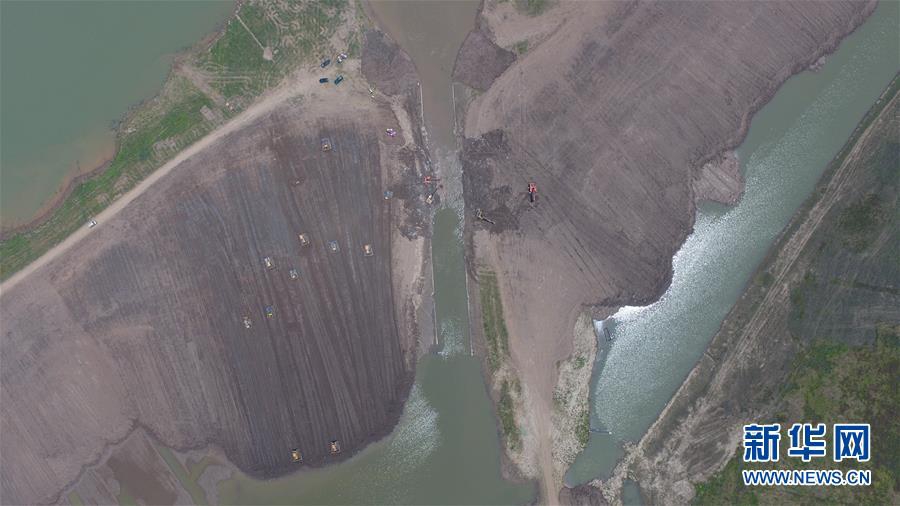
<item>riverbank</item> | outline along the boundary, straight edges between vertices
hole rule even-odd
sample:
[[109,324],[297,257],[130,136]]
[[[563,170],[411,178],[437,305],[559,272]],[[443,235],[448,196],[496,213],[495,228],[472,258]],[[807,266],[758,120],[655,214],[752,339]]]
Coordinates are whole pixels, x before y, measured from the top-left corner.
[[[245,109],[259,96],[276,85],[295,67],[313,64],[319,53],[332,53],[338,40],[354,37],[339,30],[344,3],[338,2],[327,8],[313,2],[298,10],[270,6],[265,9],[256,2],[242,2],[235,10],[235,17],[240,13],[243,24],[233,17],[216,36],[207,39],[179,57],[177,69],[170,74],[158,95],[135,107],[118,126],[116,136],[116,154],[109,163],[74,181],[67,194],[63,194],[55,207],[28,224],[0,234],[0,279],[6,279],[54,247],[180,152]],[[265,40],[275,56],[273,60],[266,60],[255,40]],[[279,29],[271,20],[279,22]]]
[[[817,325],[817,332],[810,333],[797,326],[799,295],[811,276],[844,277],[839,271],[826,273],[815,263],[829,243],[845,234],[838,229],[839,218],[852,203],[870,190],[879,170],[890,174],[890,159],[874,162],[889,164],[880,168],[871,162],[880,151],[873,147],[884,140],[886,131],[896,131],[896,114],[900,81],[896,78],[863,119],[830,165],[813,195],[795,215],[754,275],[753,280],[723,323],[700,362],[694,368],[657,420],[636,446],[631,448],[611,479],[589,485],[583,488],[599,487],[607,501],[616,502],[623,479],[632,476],[638,479],[643,493],[650,501],[659,501],[663,497],[678,503],[688,503],[695,494],[693,483],[701,482],[723,467],[732,457],[740,439],[740,424],[775,417],[774,409],[781,397],[781,385],[791,369],[795,357],[814,340],[827,337],[841,341],[872,344],[876,323],[895,321],[900,315],[889,311],[873,314],[875,320],[858,321],[850,334],[843,330],[832,333],[828,323]],[[864,267],[877,261],[876,248],[854,260]],[[827,290],[835,297],[842,291],[833,286]],[[847,242],[836,255],[847,256]],[[815,314],[810,302],[804,311]],[[889,302],[881,301],[887,307],[897,307]],[[891,240],[882,238],[880,243],[889,244]],[[860,319],[845,313],[844,318]]]
[[[815,29],[808,13],[796,5],[693,5],[694,13],[668,5],[590,4],[573,16],[559,16],[552,7],[530,21],[537,26],[544,15],[561,21],[550,35],[523,29],[521,34],[536,33],[524,53],[514,47],[503,47],[519,52],[519,58],[470,104],[465,117],[464,174],[467,214],[474,231],[473,262],[495,272],[504,298],[512,362],[521,373],[522,389],[532,403],[521,425],[534,427],[537,441],[552,441],[553,392],[558,383],[557,364],[571,358],[574,321],[585,306],[605,316],[621,305],[644,305],[661,296],[671,279],[671,258],[693,228],[695,208],[694,180],[705,163],[736,147],[746,134],[750,118],[790,76],[813,64],[870,15],[875,3],[846,3],[815,12]],[[544,500],[553,500],[562,483],[554,478],[552,453],[548,445],[537,450]],[[754,49],[776,39],[780,50],[762,54]],[[531,202],[526,191],[529,181],[537,184],[537,201]],[[733,172],[714,181],[729,181],[727,197],[734,195]],[[754,18],[764,30],[745,29]],[[476,208],[493,223],[474,219]],[[814,29],[813,40],[797,35]],[[683,27],[670,19],[687,16]],[[635,93],[636,85],[653,92]]]

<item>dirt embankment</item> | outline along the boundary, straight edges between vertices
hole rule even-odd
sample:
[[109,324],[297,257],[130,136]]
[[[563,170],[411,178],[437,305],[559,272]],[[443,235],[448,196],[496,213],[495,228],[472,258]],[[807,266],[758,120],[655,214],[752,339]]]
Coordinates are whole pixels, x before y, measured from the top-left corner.
[[[704,480],[723,467],[740,443],[740,425],[759,419],[769,419],[797,351],[815,339],[827,338],[856,345],[874,343],[877,323],[900,321],[897,264],[889,259],[896,258],[897,229],[890,226],[861,229],[866,234],[866,247],[860,250],[854,240],[861,232],[848,228],[846,209],[880,191],[881,214],[896,210],[896,145],[884,139],[896,139],[900,98],[896,95],[858,139],[838,155],[847,155],[823,180],[811,201],[794,218],[759,269],[757,277],[726,318],[709,347],[647,434],[629,453],[629,465],[620,465],[611,481],[595,484],[603,489],[607,498],[617,497],[620,478],[629,473],[639,480],[642,491],[652,503],[688,503],[694,494],[693,484]],[[883,216],[876,223],[889,224],[897,219]],[[869,219],[878,220],[877,212]]]
[[[350,61],[345,70],[351,78],[339,87],[314,85],[299,95],[284,95],[275,107],[182,161],[104,217],[101,224],[3,291],[0,318],[3,322],[2,347],[2,503],[23,504],[51,502],[91,464],[104,461],[105,449],[143,426],[165,445],[181,449],[214,445],[243,471],[264,478],[296,469],[289,450],[299,448],[307,465],[321,465],[344,458],[393,429],[411,385],[415,352],[417,300],[422,284],[423,247],[394,232],[408,219],[401,197],[385,201],[383,192],[404,179],[399,169],[402,153],[418,151],[405,127],[413,123],[383,97],[369,98]],[[339,439],[344,453],[330,455],[328,442]],[[391,140],[383,132],[389,126],[403,134]],[[320,146],[325,137],[334,148],[324,153]],[[375,255],[365,256],[363,245],[370,244]],[[300,234],[308,234],[310,245],[301,245]],[[407,271],[395,277],[398,263]],[[266,269],[266,256],[275,266]]]
[[477,29],[469,33],[463,43],[457,55],[452,75],[454,80],[481,91],[487,90],[496,78],[500,76],[516,59],[515,54],[498,46],[484,33]]
[[[474,220],[471,225],[490,234],[475,234],[473,261],[483,263],[496,272],[506,302],[512,360],[523,373],[523,389],[536,403],[528,412],[540,440],[548,441],[557,363],[571,355],[573,321],[583,305],[617,306],[649,303],[662,293],[671,279],[671,258],[693,227],[696,191],[693,180],[707,181],[727,197],[735,192],[734,178],[711,167],[702,175],[700,167],[738,145],[746,133],[750,118],[790,76],[817,61],[870,14],[876,3],[850,1],[821,3],[754,3],[678,2],[578,3],[573,12],[571,5],[551,8],[546,14],[560,25],[531,48],[474,100],[467,110],[463,159],[467,217],[479,209],[497,224]],[[540,449],[544,477],[552,476],[551,451]],[[537,183],[537,200],[532,204],[527,193],[528,182]],[[491,18],[493,32],[501,32],[502,20]],[[545,478],[545,489],[561,485]]]

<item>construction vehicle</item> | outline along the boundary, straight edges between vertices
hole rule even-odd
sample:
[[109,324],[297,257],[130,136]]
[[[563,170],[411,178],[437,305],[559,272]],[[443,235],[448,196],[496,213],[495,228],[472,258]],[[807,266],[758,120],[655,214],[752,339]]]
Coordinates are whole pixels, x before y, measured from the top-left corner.
[[268,304],[265,308],[265,314],[267,318],[272,318],[274,315],[274,307]]
[[491,220],[484,216],[483,212],[480,208],[476,210],[476,218],[491,224],[495,224],[496,223],[492,220]]
[[297,463],[301,463],[303,459],[302,455],[298,449],[292,449],[290,453],[291,453],[291,458],[292,462]]
[[426,196],[425,202],[429,205],[433,203],[434,197],[438,191],[443,186],[438,186],[438,187],[434,189],[431,193]]
[[386,134],[390,137],[394,137],[397,135],[397,131],[395,129],[391,128],[387,128],[386,130]]
[[330,240],[328,244],[329,250],[334,253],[338,252],[340,250],[338,242],[335,240]]
[[375,97],[375,88],[373,87],[369,87],[368,90],[371,99]]
[[529,198],[531,203],[534,203],[537,197],[537,191],[536,184],[532,182],[528,182],[528,190]]
[[389,190],[384,192],[384,200],[390,200],[393,196],[393,192]]
[[373,248],[371,244],[365,244],[363,247],[364,254],[367,258],[368,257],[374,256],[374,252]]
[[299,273],[297,269],[290,269],[289,274],[290,279],[295,280],[299,279]]
[[327,152],[332,150],[332,144],[329,138],[322,138],[321,141],[321,148],[323,152]]
[[310,245],[310,240],[308,234],[302,233],[298,235],[298,236],[301,246],[306,247]]
[[333,440],[329,442],[329,449],[331,454],[337,454],[341,452],[340,444],[338,440]]
[[247,316],[243,316],[242,318],[242,322],[244,326],[246,329],[250,329],[252,325],[252,323],[251,319]]
[[266,268],[269,269],[274,269],[275,266],[273,261],[272,258],[267,256],[268,257],[264,257],[263,261]]
[[339,85],[344,79],[344,75],[340,75],[335,78],[334,83],[335,85]]

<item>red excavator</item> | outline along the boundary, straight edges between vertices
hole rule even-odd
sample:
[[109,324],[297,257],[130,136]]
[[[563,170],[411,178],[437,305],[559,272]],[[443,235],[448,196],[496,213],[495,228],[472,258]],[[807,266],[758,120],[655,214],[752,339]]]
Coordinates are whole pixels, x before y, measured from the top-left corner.
[[528,182],[528,191],[530,202],[533,203],[535,202],[537,195],[537,190],[536,183],[532,182]]

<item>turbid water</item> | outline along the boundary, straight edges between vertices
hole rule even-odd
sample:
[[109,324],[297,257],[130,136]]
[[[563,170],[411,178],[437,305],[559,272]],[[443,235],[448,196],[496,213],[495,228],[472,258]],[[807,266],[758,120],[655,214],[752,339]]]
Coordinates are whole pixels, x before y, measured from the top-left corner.
[[[374,444],[349,461],[327,469],[306,471],[274,481],[260,481],[240,476],[219,484],[219,498],[225,504],[386,504],[524,504],[534,499],[534,486],[508,483],[500,477],[500,448],[496,423],[478,360],[470,355],[465,266],[460,227],[460,167],[455,155],[457,147],[452,128],[452,97],[450,76],[458,47],[474,23],[478,2],[376,2],[371,4],[379,23],[412,57],[421,81],[429,148],[444,183],[441,209],[436,213],[433,225],[432,255],[438,346],[417,364],[416,381],[400,422],[388,439]],[[432,336],[422,336],[423,342],[432,342]]]
[[61,187],[66,179],[79,169],[89,171],[113,154],[114,140],[111,124],[122,117],[130,107],[157,92],[166,76],[176,52],[195,43],[226,19],[235,4],[229,1],[141,2],[42,2],[0,1],[0,109],[0,224],[11,225],[29,220]]
[[820,176],[860,120],[900,68],[897,28],[900,6],[898,2],[883,2],[872,17],[841,44],[819,73],[806,72],[789,80],[753,119],[748,136],[738,151],[746,179],[746,192],[737,207],[703,206],[698,214],[694,231],[674,258],[674,273],[671,285],[659,301],[647,307],[624,307],[606,322],[615,340],[610,347],[604,339],[601,344],[605,349],[595,366],[592,388],[592,425],[610,430],[612,434],[593,433],[588,446],[569,471],[566,481],[579,484],[598,476],[608,476],[622,452],[621,442],[640,438],[693,367],[778,234],[813,189]]

